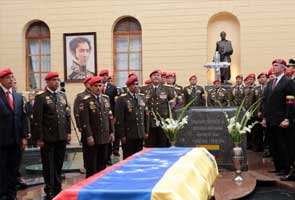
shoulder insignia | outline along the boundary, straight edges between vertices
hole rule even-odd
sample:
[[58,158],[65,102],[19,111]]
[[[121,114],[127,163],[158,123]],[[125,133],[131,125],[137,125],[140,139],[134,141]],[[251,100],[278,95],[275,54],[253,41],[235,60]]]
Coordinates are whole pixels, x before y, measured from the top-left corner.
[[174,87],[174,86],[166,84],[162,85],[165,86],[170,87]]
[[128,94],[125,93],[123,93],[119,96],[126,96]]
[[103,97],[108,98],[109,98],[109,96],[104,94],[102,94]]
[[208,92],[210,92],[214,89],[209,89]]
[[92,96],[89,95],[87,95],[83,97],[83,100],[86,100]]
[[57,91],[60,93],[66,94],[64,93],[66,92],[61,91]]
[[36,95],[40,95],[44,93],[46,91],[39,91],[39,93],[38,91]]
[[142,93],[137,93],[139,94],[137,95],[144,96],[144,94]]

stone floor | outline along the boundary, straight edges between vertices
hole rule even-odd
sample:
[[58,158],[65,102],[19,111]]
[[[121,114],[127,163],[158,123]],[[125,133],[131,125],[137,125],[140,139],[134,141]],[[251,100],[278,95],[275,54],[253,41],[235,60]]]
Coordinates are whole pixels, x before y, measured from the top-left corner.
[[[248,154],[249,171],[244,173],[243,174],[245,181],[241,184],[236,184],[232,179],[234,175],[232,172],[221,172],[216,183],[215,194],[216,200],[238,199],[243,197],[244,200],[285,200],[294,200],[295,196],[292,191],[295,193],[295,182],[281,182],[278,177],[273,174],[266,172],[270,170],[272,165],[270,159],[262,159],[261,153],[255,153],[250,151]],[[17,195],[18,200],[39,200],[43,199],[44,194],[43,189],[43,185],[33,187],[19,191]],[[63,189],[67,188],[76,183],[84,179],[84,174],[74,173],[66,174],[66,178],[63,182]],[[262,187],[257,187],[261,182],[270,184],[271,185],[266,187],[264,183]],[[252,197],[248,195],[254,192],[256,197]],[[286,198],[282,197],[286,194]],[[271,197],[266,197],[267,194]]]

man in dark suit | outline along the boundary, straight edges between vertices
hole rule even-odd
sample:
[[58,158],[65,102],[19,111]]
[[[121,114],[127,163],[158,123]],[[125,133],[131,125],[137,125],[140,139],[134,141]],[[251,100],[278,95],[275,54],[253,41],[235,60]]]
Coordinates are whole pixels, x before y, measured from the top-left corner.
[[24,111],[24,104],[22,96],[18,93],[12,90],[13,83],[14,79],[13,73],[11,69],[4,69],[0,71],[0,134],[1,132],[0,146],[0,200],[12,200],[16,198],[16,181],[17,177],[18,165],[20,158],[21,153],[21,149],[25,147],[27,142],[25,138],[27,133],[27,121]]
[[290,165],[289,161],[287,145],[288,144],[287,129],[289,127],[290,115],[291,112],[286,103],[287,96],[294,96],[295,89],[293,84],[291,80],[287,78],[284,74],[284,70],[286,66],[286,61],[281,59],[277,59],[272,62],[273,67],[273,71],[276,76],[276,78],[272,80],[268,83],[266,88],[264,92],[263,107],[263,119],[262,123],[265,127],[267,126],[269,131],[275,170],[271,171],[272,172],[277,173],[277,175],[287,175],[290,169]]
[[66,148],[66,143],[69,143],[71,139],[70,108],[67,101],[65,93],[57,90],[59,87],[59,76],[57,72],[49,72],[45,77],[46,83],[47,85],[44,91],[39,92],[36,96],[35,99],[33,115],[33,138],[37,140],[37,145],[40,146],[43,171],[43,175],[45,183],[45,187],[44,190],[46,194],[46,199],[50,200],[60,192],[62,188],[61,178],[61,174]]
[[[104,84],[103,93],[109,96],[110,104],[113,115],[115,115],[115,97],[118,96],[117,88],[113,84],[108,82],[109,75],[109,71],[107,69],[103,69],[99,72],[99,76],[102,77],[102,83]],[[109,159],[108,164],[111,164],[111,157],[112,153],[117,156],[119,156],[119,151],[120,141],[117,129],[117,125],[115,128],[115,140],[113,144],[110,141],[109,148]]]

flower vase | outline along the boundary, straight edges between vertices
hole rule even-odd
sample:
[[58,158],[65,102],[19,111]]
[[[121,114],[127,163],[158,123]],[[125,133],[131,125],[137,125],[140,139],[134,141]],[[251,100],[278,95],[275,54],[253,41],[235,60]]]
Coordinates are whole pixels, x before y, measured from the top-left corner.
[[170,141],[171,147],[176,147],[176,142],[177,141],[174,140]]
[[233,164],[235,171],[235,176],[233,180],[238,183],[243,181],[244,180],[242,176],[242,163],[244,159],[243,152],[243,151],[242,147],[241,147],[237,145],[233,148]]

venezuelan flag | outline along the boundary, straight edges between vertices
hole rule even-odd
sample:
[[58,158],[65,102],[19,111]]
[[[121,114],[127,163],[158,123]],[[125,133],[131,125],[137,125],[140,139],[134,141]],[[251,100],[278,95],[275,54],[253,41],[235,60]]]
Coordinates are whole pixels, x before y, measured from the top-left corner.
[[205,148],[160,148],[146,149],[117,164],[110,167],[99,173],[92,176],[85,180],[80,182],[59,194],[55,200],[119,200],[154,200],[165,199],[169,200],[176,199],[185,199],[196,200],[208,199],[213,193],[214,183],[218,174],[218,169],[214,158]]
[[220,145],[208,145],[202,144],[204,145],[200,144],[202,145],[197,145],[197,147],[201,147],[206,148],[213,156],[214,154],[215,159],[219,159],[220,157]]

